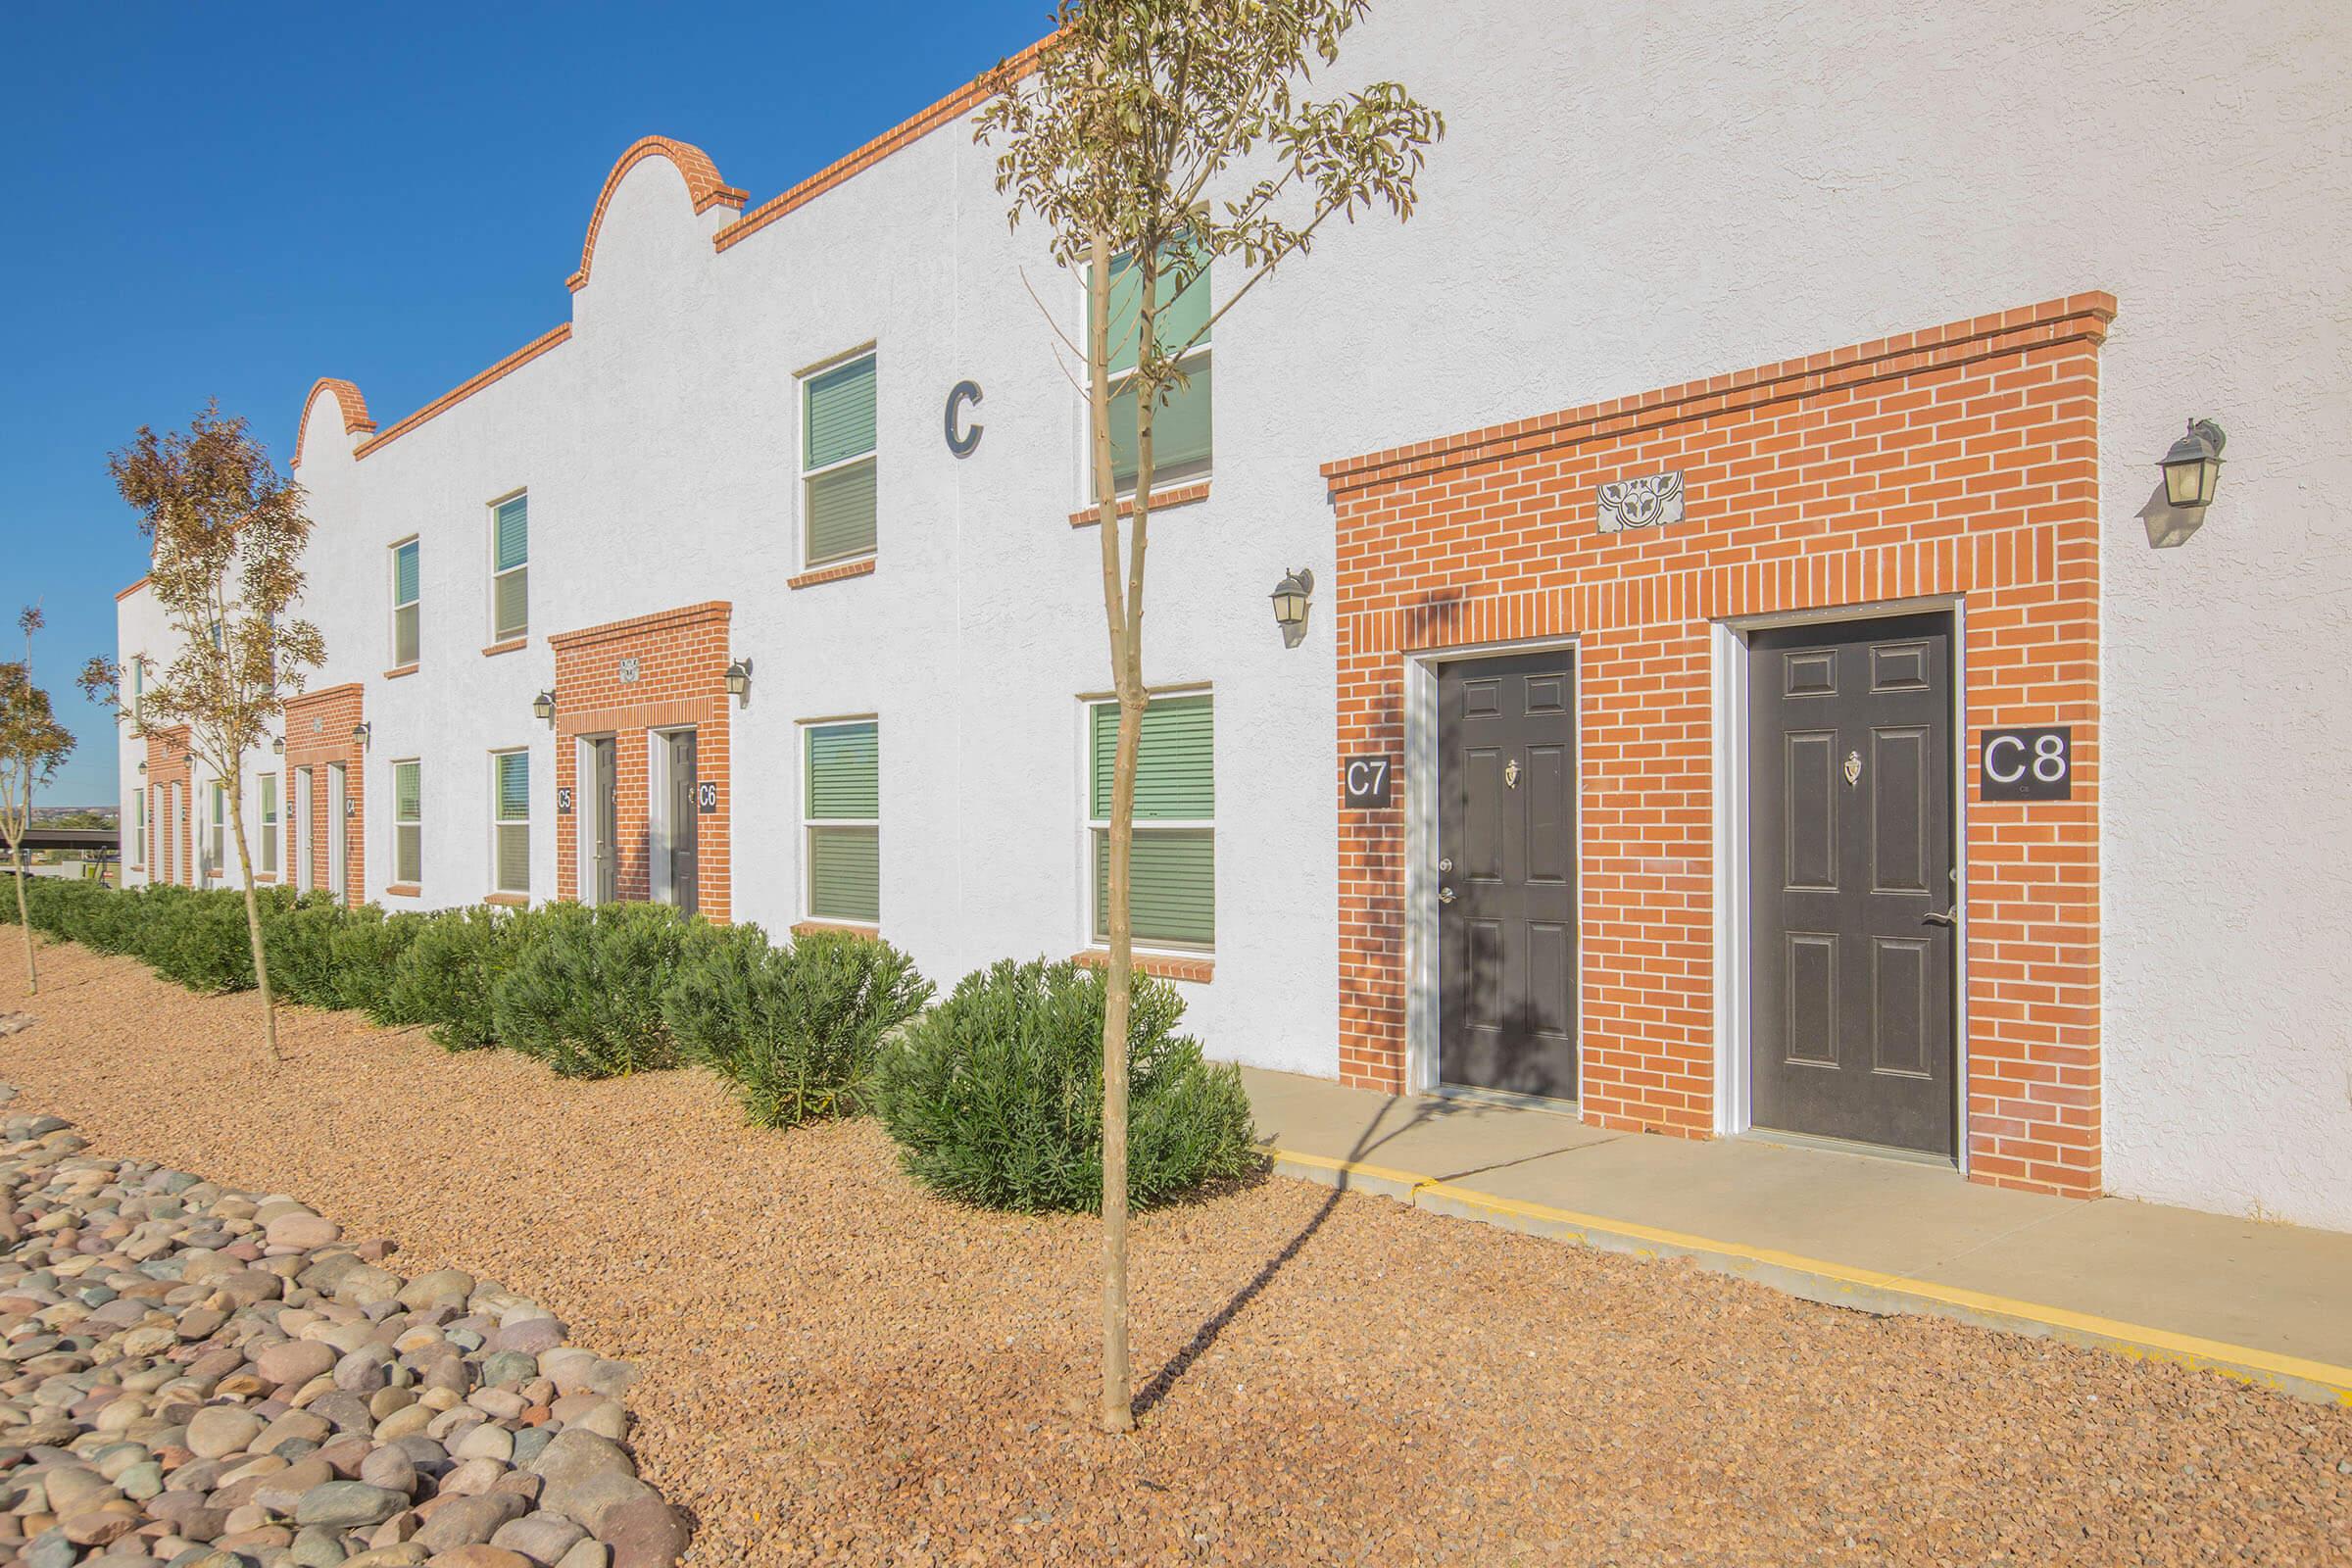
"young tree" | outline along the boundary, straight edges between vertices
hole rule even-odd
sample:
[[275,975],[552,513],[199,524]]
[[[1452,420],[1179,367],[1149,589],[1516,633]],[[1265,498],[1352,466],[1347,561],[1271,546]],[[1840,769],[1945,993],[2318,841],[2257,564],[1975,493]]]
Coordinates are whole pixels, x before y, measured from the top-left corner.
[[[323,662],[323,642],[316,625],[289,615],[305,580],[300,562],[313,526],[303,509],[304,489],[278,473],[241,416],[222,416],[214,402],[195,416],[187,430],[161,435],[142,425],[131,447],[109,456],[109,470],[154,547],[149,585],[179,642],[178,652],[144,691],[148,721],[186,725],[189,749],[226,788],[268,1048],[273,1061],[281,1058],[242,803],[243,756],[263,743],[287,695],[301,691],[308,670]],[[93,659],[80,677],[85,691],[112,704],[119,701],[121,671],[110,660]]]
[[[1443,118],[1389,81],[1316,102],[1304,95],[1315,63],[1334,64],[1344,34],[1368,13],[1365,0],[1062,0],[1055,31],[1027,62],[1000,66],[976,131],[981,143],[998,145],[997,189],[1011,196],[1010,220],[1039,220],[1056,265],[1085,277],[1088,314],[1084,347],[1061,340],[1084,360],[1106,632],[1119,716],[1108,839],[1108,993],[1104,1026],[1102,1427],[1120,1433],[1133,1427],[1127,1331],[1127,1041],[1133,964],[1130,890],[1135,786],[1146,688],[1143,632],[1155,416],[1189,385],[1180,362],[1236,304],[1287,258],[1304,255],[1327,220],[1384,208],[1399,220],[1410,218],[1427,148],[1444,135]],[[1123,542],[1112,412],[1133,417],[1132,523]],[[1212,307],[1181,311],[1177,304],[1220,263],[1241,269]]]
[[30,824],[33,794],[53,777],[57,768],[74,750],[74,739],[54,716],[49,695],[33,683],[31,673],[32,634],[45,623],[40,610],[27,606],[17,618],[26,646],[24,661],[0,663],[0,838],[4,836],[15,872],[17,906],[24,943],[28,994],[37,994],[38,981],[33,933],[29,921],[22,842]]

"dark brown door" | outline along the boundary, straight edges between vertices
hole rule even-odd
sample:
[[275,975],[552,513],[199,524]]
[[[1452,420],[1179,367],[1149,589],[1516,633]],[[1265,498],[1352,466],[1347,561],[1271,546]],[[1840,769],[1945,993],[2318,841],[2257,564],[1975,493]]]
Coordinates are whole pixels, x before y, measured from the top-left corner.
[[669,845],[668,880],[672,904],[690,915],[699,908],[697,857],[699,838],[697,757],[696,732],[689,730],[667,734],[669,794],[667,809]]
[[590,741],[590,800],[592,804],[594,830],[592,848],[595,899],[600,904],[614,902],[618,896],[618,852],[616,741],[610,736]]
[[1572,656],[1562,651],[1448,663],[1440,672],[1439,921],[1441,940],[1440,1079],[1446,1084],[1563,1099],[1578,1095],[1576,995],[1577,924],[1574,719],[1575,691]]
[[1931,614],[1757,632],[1750,640],[1751,1013],[1752,1119],[1757,1126],[1950,1156],[1954,1148],[1954,835],[1949,620]]

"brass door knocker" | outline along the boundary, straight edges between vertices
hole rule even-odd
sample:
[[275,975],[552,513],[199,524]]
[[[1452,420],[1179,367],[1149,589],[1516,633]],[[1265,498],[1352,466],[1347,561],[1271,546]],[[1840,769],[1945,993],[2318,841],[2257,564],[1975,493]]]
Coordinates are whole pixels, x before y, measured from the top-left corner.
[[1862,760],[1857,750],[1848,754],[1843,765],[1843,774],[1849,787],[1857,784],[1863,769]]
[[1520,769],[1515,758],[1510,760],[1506,765],[1503,776],[1506,787],[1515,789]]

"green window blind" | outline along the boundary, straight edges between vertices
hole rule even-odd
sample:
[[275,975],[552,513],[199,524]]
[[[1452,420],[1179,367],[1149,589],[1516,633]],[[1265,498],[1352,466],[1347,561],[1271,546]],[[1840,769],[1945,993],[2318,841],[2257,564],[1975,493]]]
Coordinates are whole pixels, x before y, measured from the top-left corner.
[[877,541],[876,466],[870,462],[814,475],[807,481],[807,556],[809,566],[873,553]]
[[270,773],[261,775],[259,781],[260,831],[259,840],[261,870],[268,875],[277,871],[278,775]]
[[[420,763],[416,761],[396,762],[393,767],[394,826],[394,853],[393,881],[414,886],[421,880],[421,829]],[[526,829],[518,835],[528,847]]]
[[[1165,388],[1153,418],[1153,492],[1199,475],[1210,469],[1212,457],[1212,357],[1203,351],[1185,362],[1186,382]],[[1131,387],[1114,394],[1109,415],[1115,487],[1122,491],[1133,490],[1139,477],[1140,464],[1136,426],[1135,394]]]
[[[395,821],[405,823],[420,821],[420,764],[415,760],[394,764],[393,773]],[[527,776],[525,782],[525,812],[516,814],[527,814]],[[515,754],[527,760],[528,754]]]
[[[1152,945],[1206,948],[1214,943],[1214,844],[1211,830],[1137,830],[1132,853],[1131,925],[1135,940]],[[1094,934],[1097,941],[1108,940],[1108,830],[1096,830]]]
[[526,564],[528,557],[527,494],[497,505],[494,514],[494,570],[503,572]]
[[529,813],[529,754],[525,752],[501,753],[496,759],[496,775],[495,792],[497,816],[502,820],[527,820]]
[[803,385],[806,402],[805,468],[812,470],[872,452],[876,443],[876,357],[870,354],[808,378]]
[[[1178,352],[1205,327],[1210,312],[1210,270],[1204,267],[1193,283],[1171,301],[1166,295],[1174,280],[1165,270],[1180,259],[1170,251],[1157,283],[1157,340],[1167,352]],[[1131,259],[1123,254],[1113,259],[1111,270],[1109,323],[1111,355],[1109,368],[1114,376],[1134,369],[1140,338],[1141,275],[1131,268]]]
[[141,791],[133,798],[134,811],[134,829],[133,859],[136,864],[144,866],[146,859],[146,829],[147,808],[145,792]]
[[808,817],[822,820],[878,818],[878,725],[872,721],[861,722],[810,726],[808,732]]
[[[1154,698],[1144,711],[1136,789],[1136,820],[1205,820],[1213,817],[1213,698],[1202,696]],[[1119,716],[1116,703],[1100,703],[1093,710],[1091,815],[1096,822],[1109,819]]]
[[809,909],[814,918],[875,923],[879,917],[878,829],[874,827],[843,827],[823,826],[809,828]]
[[394,548],[394,603],[403,606],[415,604],[419,596],[419,543],[415,540]]

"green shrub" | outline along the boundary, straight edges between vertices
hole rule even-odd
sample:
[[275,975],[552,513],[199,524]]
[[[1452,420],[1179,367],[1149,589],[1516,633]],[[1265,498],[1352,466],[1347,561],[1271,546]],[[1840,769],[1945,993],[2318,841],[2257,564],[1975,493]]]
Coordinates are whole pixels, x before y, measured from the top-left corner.
[[375,905],[352,908],[332,932],[328,942],[328,960],[333,980],[334,1006],[363,1011],[378,1024],[397,1026],[428,1021],[422,1014],[410,1011],[408,998],[395,995],[394,984],[399,962],[418,934],[425,917],[412,910],[388,915]]
[[[1041,959],[1020,965],[1006,959],[963,978],[950,997],[881,1054],[873,1080],[878,1109],[911,1176],[946,1197],[1014,1211],[1101,1209],[1102,1033],[1107,984],[1100,970]],[[1210,1180],[1242,1176],[1259,1164],[1250,1106],[1236,1067],[1205,1063],[1197,1040],[1173,1034],[1184,1004],[1171,984],[1140,975],[1135,978],[1130,1023],[1129,1197],[1138,1207],[1162,1203]]]
[[140,954],[159,974],[196,992],[219,993],[251,990],[256,984],[248,927],[241,891],[170,889],[171,897],[159,900],[155,915],[145,926]]
[[480,1049],[497,1043],[493,998],[523,925],[538,916],[485,906],[442,910],[422,916],[415,934],[395,964],[386,1001],[387,1009],[410,1021],[429,1024],[432,1037],[448,1051]]
[[333,895],[315,891],[284,900],[274,906],[265,926],[265,949],[270,963],[273,992],[279,999],[325,1008],[342,1005],[333,949],[334,937],[351,913]]
[[918,1012],[934,991],[904,953],[879,940],[829,931],[803,936],[790,950],[776,950],[755,924],[724,929],[700,927],[663,998],[663,1016],[682,1055],[728,1078],[753,1124],[784,1128],[808,1120],[862,1112],[875,1054],[885,1034]]
[[669,906],[618,902],[590,908],[570,903],[543,906],[524,923],[512,960],[492,993],[496,1043],[541,1059],[563,1076],[597,1078],[675,1065],[676,1052],[662,1013],[661,1000],[673,975],[689,927],[688,919]]

